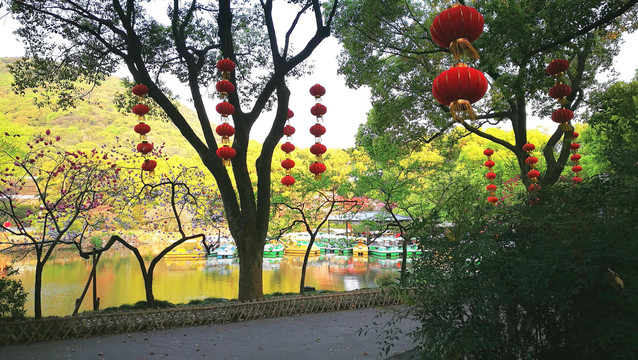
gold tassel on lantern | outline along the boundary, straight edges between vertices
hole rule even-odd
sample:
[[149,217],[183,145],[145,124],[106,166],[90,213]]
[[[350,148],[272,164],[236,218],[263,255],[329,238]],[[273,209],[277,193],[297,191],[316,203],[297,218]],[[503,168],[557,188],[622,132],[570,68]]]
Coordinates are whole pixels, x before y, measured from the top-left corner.
[[450,51],[458,63],[462,56],[467,56],[471,57],[477,61],[480,57],[476,49],[471,44],[468,39],[464,38],[460,38],[451,42],[449,47]]
[[315,173],[315,180],[318,181],[322,179],[321,173],[317,173],[316,175]]
[[460,122],[463,120],[476,120],[476,114],[472,107],[470,102],[463,99],[459,99],[452,102],[449,107],[452,115],[453,119]]

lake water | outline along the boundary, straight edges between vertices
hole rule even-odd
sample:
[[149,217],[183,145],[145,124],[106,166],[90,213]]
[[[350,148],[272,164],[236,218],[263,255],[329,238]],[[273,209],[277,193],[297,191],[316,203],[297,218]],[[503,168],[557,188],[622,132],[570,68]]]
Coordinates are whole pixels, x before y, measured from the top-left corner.
[[[167,300],[173,303],[185,303],[193,299],[203,299],[208,297],[233,299],[238,296],[239,263],[237,259],[214,259],[198,261],[171,261],[161,260],[154,271],[154,293],[156,299]],[[377,275],[388,271],[399,272],[401,261],[396,259],[388,260],[330,255],[309,258],[305,284],[322,290],[343,291],[376,287],[375,280]],[[91,261],[79,258],[75,255],[63,253],[48,261],[43,274],[42,305],[43,316],[63,316],[72,314],[76,298],[80,297],[91,270]],[[132,254],[126,253],[103,254],[97,269],[97,293],[100,300],[100,308],[130,304],[145,299],[143,281],[138,263]],[[303,257],[286,256],[282,258],[264,259],[263,270],[263,288],[265,294],[280,292],[298,292]],[[28,316],[33,316],[34,262],[27,259],[17,264],[21,272],[12,278],[21,280],[29,296],[26,307]],[[92,309],[92,287],[90,287],[80,311]],[[0,265],[11,261],[8,255],[0,255]]]

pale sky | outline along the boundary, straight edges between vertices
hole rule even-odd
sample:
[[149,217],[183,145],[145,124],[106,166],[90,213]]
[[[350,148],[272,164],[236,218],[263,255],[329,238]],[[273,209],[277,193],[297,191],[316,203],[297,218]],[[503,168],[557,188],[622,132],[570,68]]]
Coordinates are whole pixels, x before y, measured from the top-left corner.
[[[322,137],[324,144],[329,148],[346,148],[353,147],[358,126],[366,121],[367,114],[371,107],[369,99],[371,94],[367,88],[355,90],[347,88],[343,76],[337,75],[338,57],[341,47],[335,38],[328,38],[321,43],[310,58],[314,65],[315,69],[312,75],[289,81],[289,87],[291,91],[290,108],[296,113],[291,123],[296,129],[292,142],[299,147],[308,147],[314,143],[314,137],[307,131],[315,122],[315,118],[310,113],[310,108],[314,103],[314,99],[309,93],[309,88],[317,82],[326,87],[326,94],[323,98],[323,104],[329,109],[324,117],[324,125],[327,129],[327,133]],[[624,44],[619,55],[614,59],[614,67],[620,73],[618,81],[630,81],[633,77],[638,66],[631,49],[635,49],[638,45],[638,33],[623,36]],[[13,33],[18,23],[6,16],[0,19],[0,57],[18,57],[24,55],[24,48]],[[261,142],[265,137],[273,117],[273,114],[263,113],[254,128],[250,137]],[[218,100],[212,98],[207,104],[210,113],[215,113],[214,107]],[[302,31],[309,36],[313,30],[312,19],[301,19],[310,20],[311,24],[309,31]],[[274,17],[276,21],[284,17]],[[281,24],[283,29],[289,24]],[[182,91],[175,89],[178,94]],[[187,95],[181,98],[186,99]]]

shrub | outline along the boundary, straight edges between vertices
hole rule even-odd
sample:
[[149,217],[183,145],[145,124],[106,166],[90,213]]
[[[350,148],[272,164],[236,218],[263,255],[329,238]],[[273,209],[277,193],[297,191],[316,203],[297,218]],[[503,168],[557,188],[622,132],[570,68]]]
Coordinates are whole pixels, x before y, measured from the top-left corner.
[[378,287],[384,287],[391,286],[397,284],[397,276],[395,272],[387,271],[385,271],[378,275],[375,279],[375,283],[376,283]]
[[[26,314],[25,306],[27,295],[20,280],[13,280],[6,277],[0,277],[0,321],[4,321],[20,319],[24,318]],[[4,273],[10,273],[11,269],[5,268]]]

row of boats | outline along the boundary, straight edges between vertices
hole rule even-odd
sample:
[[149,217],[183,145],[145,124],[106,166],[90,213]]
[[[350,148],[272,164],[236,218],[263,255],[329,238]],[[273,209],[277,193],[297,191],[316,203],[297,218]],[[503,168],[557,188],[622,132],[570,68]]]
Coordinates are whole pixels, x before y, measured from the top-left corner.
[[[342,236],[327,234],[319,234],[310,248],[309,256],[318,256],[322,254],[331,254],[361,257],[371,257],[383,259],[393,259],[402,257],[403,248],[401,239],[393,237],[380,237],[367,246],[365,238],[355,237],[346,238]],[[227,258],[236,257],[237,249],[232,238],[221,237],[217,243],[209,239],[208,252],[201,243],[188,241],[165,255],[167,260],[191,260],[204,259],[208,257]],[[305,256],[311,239],[308,233],[290,233],[277,240],[271,240],[266,243],[263,254],[264,258],[278,258],[286,255],[297,256]],[[420,255],[422,251],[413,239],[407,246],[407,256],[411,258]]]

